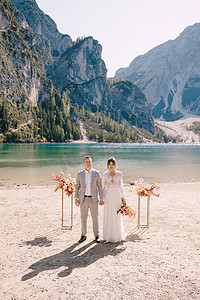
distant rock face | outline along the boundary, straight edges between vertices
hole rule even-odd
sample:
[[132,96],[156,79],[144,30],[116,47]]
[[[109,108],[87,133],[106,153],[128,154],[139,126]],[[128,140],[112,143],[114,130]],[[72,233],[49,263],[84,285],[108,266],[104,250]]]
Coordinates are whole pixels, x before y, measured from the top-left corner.
[[83,105],[87,108],[90,107],[94,112],[98,109],[105,111],[115,112],[115,117],[126,119],[129,123],[138,127],[144,128],[152,132],[154,131],[154,122],[150,111],[148,107],[146,98],[139,88],[136,85],[129,81],[122,81],[115,83],[110,87],[106,78],[107,70],[104,62],[101,58],[102,46],[90,36],[80,41],[62,54],[55,68],[56,85],[61,91],[65,90],[72,100],[73,104],[81,106]]
[[146,99],[137,86],[130,82],[116,83],[111,86],[107,79],[107,70],[104,62],[101,57],[102,47],[93,37],[89,37],[72,42],[71,38],[67,35],[60,34],[53,20],[39,9],[35,0],[0,0],[0,60],[1,66],[0,89],[0,94],[5,95],[12,105],[17,109],[19,102],[22,107],[24,102],[30,102],[36,107],[40,101],[48,99],[52,85],[61,92],[65,92],[70,98],[71,104],[75,106],[90,108],[94,113],[98,109],[104,112],[109,112],[113,115],[127,119],[129,123],[153,131],[153,120],[147,106]]
[[[16,7],[26,19],[30,30],[35,33],[34,39],[27,41],[37,50],[43,48],[43,53],[39,52],[40,57],[45,61],[44,65],[47,72],[47,77],[51,79],[56,87],[62,92],[64,89],[70,97],[73,103],[86,106],[89,104],[95,110],[99,107],[105,107],[105,105],[110,98],[109,88],[106,79],[107,70],[106,69],[105,64],[101,58],[102,47],[98,42],[91,37],[87,38],[76,43],[74,43],[68,35],[64,35],[59,32],[55,23],[51,18],[43,13],[39,8],[35,0],[30,0],[24,1],[22,0],[11,0]],[[22,21],[20,13],[17,20]]]
[[113,107],[116,111],[119,117],[125,118],[129,123],[138,127],[143,128],[153,133],[154,131],[154,122],[150,111],[148,107],[147,100],[145,96],[137,86],[133,83],[129,81],[124,80],[113,84],[110,89],[113,100]]
[[147,53],[134,59],[128,68],[121,68],[116,73],[116,77],[125,78],[135,81],[142,90],[146,96],[149,104],[152,109],[153,116],[157,118],[163,118],[168,121],[177,119],[186,114],[193,114],[200,115],[200,23],[198,23],[185,29],[177,39],[169,41],[153,49]]
[[111,100],[109,89],[106,79],[107,70],[104,62],[101,58],[102,47],[98,42],[91,37],[89,37],[80,41],[76,44],[63,53],[57,63],[55,68],[56,80],[56,86],[61,90],[59,91],[67,90],[74,103],[85,106],[90,105],[94,107],[94,109],[98,107],[104,108],[107,103]]
[[[1,19],[0,28],[1,28],[0,35],[0,64],[1,68],[0,85],[1,91],[5,93],[8,100],[12,101],[12,106],[16,106],[16,101],[23,99],[24,102],[27,97],[34,107],[35,106],[39,98],[40,91],[43,90],[43,99],[45,99],[45,87],[47,84],[48,80],[44,79],[44,73],[45,71],[36,52],[30,48],[33,44],[32,41],[36,38],[33,32],[29,31],[27,22],[22,14],[14,8],[10,1],[3,1],[2,5],[0,8],[0,21]],[[22,28],[20,24],[17,21],[18,17],[27,29]]]
[[[39,8],[35,0],[10,0],[15,6],[24,16],[28,24],[33,32],[40,36],[44,39],[43,46],[47,49],[48,55],[52,56],[54,60],[64,52],[72,41],[69,35],[62,34],[57,30],[57,26],[55,22]],[[22,26],[23,26],[19,15],[18,19]]]
[[6,16],[2,10],[0,10],[0,31],[8,31],[11,27],[11,23]]

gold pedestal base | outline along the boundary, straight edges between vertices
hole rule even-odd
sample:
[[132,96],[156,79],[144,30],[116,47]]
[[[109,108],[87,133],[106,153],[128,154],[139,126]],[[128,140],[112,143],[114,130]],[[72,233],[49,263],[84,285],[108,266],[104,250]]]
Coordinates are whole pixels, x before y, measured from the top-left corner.
[[140,228],[147,228],[147,229],[149,228],[150,212],[150,197],[147,197],[147,202],[146,217],[146,224],[141,224],[141,205],[140,200],[141,202],[141,198],[142,197],[138,196],[138,212],[137,227]]
[[[65,223],[64,218],[64,193],[62,189],[62,229],[67,230],[72,230],[73,226],[73,194],[71,195],[71,202],[68,198],[67,201],[70,201],[70,207],[71,205],[70,214],[70,223],[69,225],[63,224]],[[69,199],[70,197],[70,196],[68,197]]]

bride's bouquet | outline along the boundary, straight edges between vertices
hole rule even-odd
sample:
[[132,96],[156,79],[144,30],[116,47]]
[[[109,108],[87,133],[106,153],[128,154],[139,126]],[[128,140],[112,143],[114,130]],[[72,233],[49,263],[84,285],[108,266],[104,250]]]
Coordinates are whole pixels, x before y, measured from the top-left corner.
[[63,173],[62,172],[60,176],[53,174],[52,175],[52,180],[54,180],[58,182],[58,184],[55,189],[55,192],[59,189],[63,190],[66,194],[66,196],[68,196],[72,195],[75,191],[76,179],[71,177],[71,176],[69,173],[67,176]]
[[130,189],[129,190],[130,194],[132,192],[136,192],[137,194],[138,195],[142,197],[149,197],[154,196],[158,197],[161,195],[157,193],[154,192],[160,188],[160,187],[156,185],[157,184],[151,182],[151,183],[146,184],[144,183],[142,178],[140,178],[138,182],[136,180],[135,185],[135,186]]
[[129,206],[125,203],[122,203],[121,207],[117,212],[117,214],[121,213],[123,217],[124,216],[129,216],[129,218],[135,218],[136,216],[136,212]]

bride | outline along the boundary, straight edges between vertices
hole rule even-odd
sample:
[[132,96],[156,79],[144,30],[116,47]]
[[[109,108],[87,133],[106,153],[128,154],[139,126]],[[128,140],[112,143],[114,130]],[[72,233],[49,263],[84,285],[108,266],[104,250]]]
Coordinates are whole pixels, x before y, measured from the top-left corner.
[[122,174],[120,171],[115,170],[116,166],[116,161],[114,157],[110,157],[107,162],[107,166],[109,170],[103,174],[103,184],[104,200],[105,204],[104,209],[103,232],[103,239],[107,242],[111,242],[115,243],[123,241],[126,239],[126,234],[124,230],[123,222],[121,214],[117,214],[117,211],[121,208],[122,200],[125,204],[125,190],[124,190]]

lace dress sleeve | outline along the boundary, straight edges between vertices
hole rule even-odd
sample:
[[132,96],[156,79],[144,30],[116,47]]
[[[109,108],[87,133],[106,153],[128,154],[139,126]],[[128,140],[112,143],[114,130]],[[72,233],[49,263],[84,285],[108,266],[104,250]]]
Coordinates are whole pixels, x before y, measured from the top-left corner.
[[123,181],[123,177],[121,172],[120,171],[120,176],[119,185],[121,193],[121,197],[124,197],[125,199],[125,191]]
[[107,187],[106,180],[106,174],[104,173],[102,177],[102,182],[103,194],[103,198],[104,202],[105,200],[106,196],[105,198],[106,194]]

